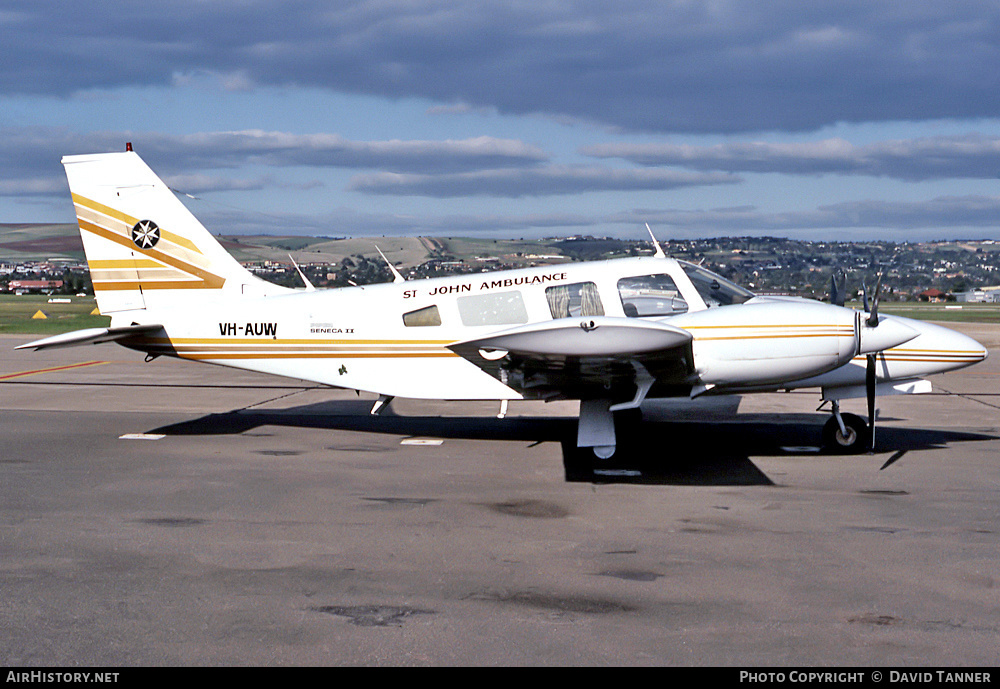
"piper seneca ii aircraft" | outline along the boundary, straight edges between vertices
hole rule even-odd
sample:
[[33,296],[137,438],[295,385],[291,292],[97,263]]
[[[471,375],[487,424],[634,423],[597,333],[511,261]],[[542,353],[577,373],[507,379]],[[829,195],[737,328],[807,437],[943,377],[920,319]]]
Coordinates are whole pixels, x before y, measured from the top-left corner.
[[[608,459],[616,450],[615,413],[638,408],[647,398],[704,396],[817,388],[832,414],[823,431],[826,445],[838,452],[874,449],[875,395],[927,392],[931,385],[921,377],[971,365],[986,358],[987,350],[973,339],[936,325],[878,313],[878,290],[866,312],[846,309],[835,295],[832,304],[802,299],[757,296],[702,267],[666,257],[657,243],[652,256],[405,281],[392,265],[393,283],[323,290],[282,288],[254,276],[234,260],[128,145],[126,152],[63,157],[100,312],[111,317],[111,326],[54,336],[20,346],[37,349],[113,341],[153,357],[164,355],[275,374],[379,395],[371,413],[377,413],[394,397],[454,400],[498,400],[503,414],[508,400],[580,400],[576,453]],[[851,398],[868,398],[868,421],[840,411],[840,401]]]

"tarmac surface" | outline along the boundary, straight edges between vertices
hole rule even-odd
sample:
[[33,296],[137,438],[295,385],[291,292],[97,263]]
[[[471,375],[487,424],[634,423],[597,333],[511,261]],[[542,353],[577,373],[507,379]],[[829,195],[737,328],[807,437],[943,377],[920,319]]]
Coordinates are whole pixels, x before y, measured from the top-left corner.
[[[877,453],[835,457],[817,452],[824,414],[815,392],[745,396],[736,414],[717,405],[687,413],[651,403],[632,433],[642,456],[600,467],[594,481],[566,481],[560,442],[575,435],[575,403],[511,403],[507,418],[497,419],[497,404],[397,400],[383,417],[368,416],[373,396],[163,358],[144,364],[142,355],[111,344],[43,352],[13,351],[28,336],[0,336],[0,655],[6,666],[282,665],[452,665],[995,666],[1000,623],[1000,326],[958,325],[991,349],[991,358],[975,367],[933,378],[933,394],[880,398]],[[864,399],[843,406],[864,416]]]

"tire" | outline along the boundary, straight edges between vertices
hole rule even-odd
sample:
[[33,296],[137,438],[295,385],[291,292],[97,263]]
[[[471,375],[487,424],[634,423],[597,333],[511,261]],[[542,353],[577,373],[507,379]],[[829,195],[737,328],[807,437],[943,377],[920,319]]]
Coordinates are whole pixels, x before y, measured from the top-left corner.
[[823,439],[825,447],[831,452],[838,454],[852,454],[866,451],[869,447],[869,431],[867,423],[859,416],[850,413],[840,415],[847,430],[847,437],[842,433],[835,417],[831,417],[826,423],[823,430]]

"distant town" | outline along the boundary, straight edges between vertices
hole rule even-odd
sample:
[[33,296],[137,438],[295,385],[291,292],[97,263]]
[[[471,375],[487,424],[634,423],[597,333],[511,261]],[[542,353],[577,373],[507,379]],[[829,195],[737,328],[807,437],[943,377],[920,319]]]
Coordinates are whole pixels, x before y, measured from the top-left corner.
[[[993,240],[946,241],[913,243],[875,242],[813,242],[771,237],[736,237],[660,242],[668,255],[700,264],[758,293],[828,299],[832,275],[842,276],[849,299],[883,273],[883,300],[901,301],[1000,302],[1000,243]],[[652,254],[651,241],[582,236],[532,240],[433,238],[375,238],[368,240],[322,237],[236,237],[221,238],[242,264],[265,280],[288,286],[303,286],[297,267],[317,289],[392,281],[392,274],[375,247],[379,246],[405,278],[414,279],[559,263]],[[19,294],[38,293],[56,295],[93,294],[93,288],[78,236],[74,243],[71,226],[66,226],[63,246],[48,236],[46,246],[55,256],[18,257],[19,253],[38,253],[38,246],[27,252],[22,225],[0,226],[0,292]],[[16,236],[2,232],[6,228],[17,228]]]

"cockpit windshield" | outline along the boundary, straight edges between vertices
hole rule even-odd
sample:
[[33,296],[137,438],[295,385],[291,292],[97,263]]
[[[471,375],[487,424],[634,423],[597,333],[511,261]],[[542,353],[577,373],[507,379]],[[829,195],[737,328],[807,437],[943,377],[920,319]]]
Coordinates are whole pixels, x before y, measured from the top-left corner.
[[683,261],[679,261],[682,268],[708,307],[712,307],[744,303],[755,296],[754,294],[730,281],[704,268]]

